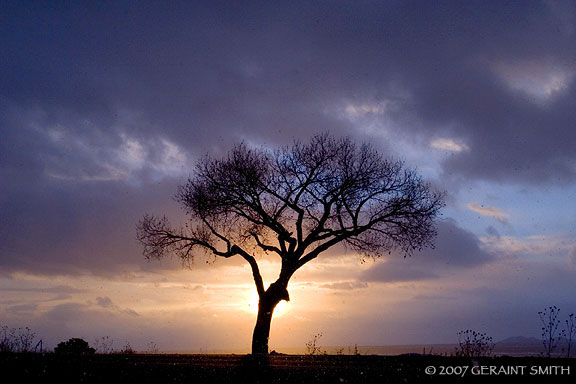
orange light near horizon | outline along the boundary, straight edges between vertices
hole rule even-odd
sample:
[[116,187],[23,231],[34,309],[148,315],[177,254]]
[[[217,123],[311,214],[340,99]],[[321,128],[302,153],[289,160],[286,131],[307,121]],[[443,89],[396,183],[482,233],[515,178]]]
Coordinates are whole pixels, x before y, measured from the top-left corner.
[[[251,290],[248,305],[248,310],[256,316],[258,312],[258,306],[259,298],[257,293],[255,290]],[[273,317],[278,317],[282,316],[289,311],[288,306],[286,301],[280,301],[274,310]]]

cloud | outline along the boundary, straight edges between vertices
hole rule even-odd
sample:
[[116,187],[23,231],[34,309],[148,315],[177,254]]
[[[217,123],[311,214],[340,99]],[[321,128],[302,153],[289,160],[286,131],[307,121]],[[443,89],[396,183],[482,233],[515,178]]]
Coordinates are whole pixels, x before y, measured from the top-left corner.
[[510,215],[497,208],[474,204],[471,203],[467,205],[467,208],[481,215],[491,217],[504,224],[508,223]]
[[[549,197],[545,215],[573,213],[570,191],[576,186],[576,54],[575,45],[576,7],[570,2],[547,1],[503,2],[476,0],[444,3],[420,1],[376,2],[223,1],[119,3],[117,7],[105,7],[90,1],[51,3],[0,2],[0,47],[0,266],[2,303],[9,321],[36,321],[37,331],[56,342],[78,335],[100,336],[113,329],[140,340],[154,334],[170,346],[200,346],[216,339],[226,347],[246,327],[246,346],[254,323],[243,318],[213,317],[212,309],[152,309],[158,313],[150,318],[146,305],[135,307],[142,316],[131,315],[127,299],[81,284],[57,287],[58,281],[80,281],[86,274],[106,284],[127,274],[180,269],[178,261],[145,262],[135,236],[135,225],[145,212],[168,215],[177,226],[185,217],[172,199],[178,184],[186,180],[196,159],[206,154],[223,155],[238,141],[275,147],[325,131],[372,143],[384,154],[402,158],[450,193],[460,207],[458,191],[474,191],[461,201],[478,202],[487,197],[474,188],[480,184],[496,195],[502,188],[527,189]],[[352,318],[346,323],[349,336],[361,328],[366,340],[375,340],[374,329],[392,329],[401,342],[408,327],[424,338],[431,330],[421,319],[433,319],[433,333],[452,336],[457,326],[486,325],[498,317],[498,332],[538,329],[530,317],[556,297],[563,308],[574,304],[573,295],[563,294],[573,288],[574,244],[569,235],[543,235],[541,227],[555,220],[521,210],[536,203],[520,193],[510,206],[486,207],[473,203],[468,208],[496,223],[523,219],[521,224],[483,231],[448,206],[445,213],[455,219],[439,222],[436,246],[406,259],[397,253],[378,261],[355,279],[337,249],[310,264],[297,278],[310,277],[326,296],[353,296],[357,305],[358,292],[377,292],[377,304],[411,284],[422,288],[410,291],[408,305],[391,306],[392,320],[383,320],[381,304],[371,319]],[[212,274],[189,274],[195,286],[237,260],[206,265],[198,261],[194,269],[211,268]],[[249,267],[225,269],[232,282],[251,278]],[[172,272],[138,281],[147,287],[163,277],[173,282]],[[23,273],[32,280],[18,289],[18,282],[8,280]],[[200,296],[199,306],[211,289],[186,292]],[[388,286],[372,282],[415,282]],[[317,309],[319,325],[327,314]],[[547,194],[555,187],[569,192]],[[177,289],[158,284],[161,292]],[[490,287],[476,292],[470,285]],[[523,212],[523,217],[511,217],[512,212]]]
[[[3,21],[0,32],[2,85],[0,92],[0,208],[0,265],[4,274],[17,271],[53,274],[99,273],[104,275],[154,266],[143,264],[139,247],[134,241],[134,226],[142,214],[152,209],[181,216],[169,200],[195,160],[206,153],[221,155],[240,139],[274,147],[324,131],[368,141],[398,157],[424,148],[451,152],[436,165],[433,154],[422,153],[422,166],[439,166],[442,184],[454,177],[460,183],[481,180],[537,186],[576,182],[575,96],[573,34],[574,12],[545,2],[516,3],[484,2],[451,4],[448,8],[408,1],[382,4],[343,2],[337,7],[321,2],[303,6],[290,2],[241,5],[225,1],[221,3],[184,2],[177,5],[150,4],[145,7],[126,6],[123,13],[102,9],[89,2],[55,5],[50,12],[40,5],[2,4]],[[531,98],[546,97],[546,103],[535,103]],[[91,14],[90,20],[77,16]]]
[[418,258],[426,261],[432,264],[459,267],[470,267],[479,266],[490,262],[494,260],[494,256],[483,248],[480,240],[471,232],[460,227],[452,219],[446,219],[438,223],[437,228],[438,234],[435,243],[435,249],[426,249],[418,254]]
[[443,301],[450,300],[455,300],[458,298],[455,296],[448,296],[436,295],[420,294],[412,297],[412,300],[420,300],[428,302],[428,301],[435,300]]
[[536,103],[543,104],[549,104],[562,95],[562,93],[569,89],[576,73],[576,69],[561,63],[547,62],[540,59],[532,59],[525,62],[508,63],[500,62],[493,64],[494,71],[502,80],[505,84],[513,90],[519,91],[525,94]]
[[363,273],[361,279],[371,282],[384,282],[388,283],[414,281],[439,278],[437,274],[420,266],[416,266],[406,263],[408,262],[404,259],[404,263],[400,261],[392,262],[389,261],[380,263]]
[[333,283],[321,284],[319,287],[321,288],[339,290],[352,290],[366,288],[369,286],[366,282],[350,281],[345,281],[343,282],[337,282]]
[[[5,42],[7,53],[3,70],[11,81],[6,86],[7,108],[21,108],[42,129],[57,126],[84,136],[88,145],[98,141],[120,144],[122,132],[141,143],[161,132],[166,139],[190,151],[224,147],[244,136],[277,143],[329,128],[349,133],[351,124],[325,114],[325,107],[348,100],[346,110],[353,115],[383,115],[397,123],[410,120],[421,124],[396,124],[399,130],[437,137],[448,130],[459,134],[470,148],[462,165],[480,172],[480,166],[488,165],[481,177],[499,177],[500,172],[516,178],[535,180],[542,170],[565,158],[572,159],[569,129],[575,118],[568,108],[573,87],[569,80],[572,69],[571,34],[556,33],[559,25],[566,25],[567,13],[561,15],[545,3],[450,5],[448,15],[434,6],[405,2],[380,6],[343,2],[337,9],[325,3],[301,7],[290,3],[244,6],[241,13],[234,4],[205,6],[184,3],[167,10],[162,4],[128,11],[125,20],[85,4],[75,6],[91,12],[95,24],[80,22],[68,7],[50,15],[38,7],[11,7],[4,28],[14,43]],[[517,98],[509,84],[520,88],[529,79],[537,84],[524,87],[544,94],[562,88],[551,111],[534,108],[530,101]],[[537,137],[544,123],[547,127],[546,144],[540,151],[538,163],[518,174],[513,167],[531,157],[542,142]],[[520,147],[511,140],[519,126],[529,134]],[[402,99],[392,115],[385,113],[389,99]],[[39,70],[38,53],[52,60]],[[514,14],[523,23],[493,14]],[[13,48],[25,40],[27,50]],[[445,165],[461,171],[454,160]],[[48,29],[37,23],[37,19],[47,20]],[[33,36],[30,24],[40,28]],[[502,161],[512,158],[519,161],[511,163]],[[170,44],[161,36],[170,35]],[[35,93],[26,92],[35,84]],[[545,118],[554,116],[554,124]],[[97,136],[85,130],[99,131]]]
[[348,104],[345,108],[346,114],[352,118],[359,117],[366,115],[378,115],[383,114],[386,110],[385,104],[362,104],[356,105],[352,104]]
[[38,307],[36,304],[20,304],[18,305],[10,306],[5,309],[9,312],[20,313],[31,313],[36,311]]
[[84,304],[72,302],[68,302],[54,306],[44,313],[42,317],[47,321],[59,323],[64,325],[70,322],[75,322],[80,321],[87,318],[88,316],[87,312],[89,307]]
[[451,139],[445,138],[437,138],[439,139],[434,139],[430,141],[430,146],[433,148],[442,150],[450,152],[456,152],[456,153],[469,150],[469,147],[465,144]]
[[500,234],[497,229],[492,226],[488,226],[486,229],[486,233],[490,236],[495,238],[499,238],[500,236]]
[[50,287],[13,287],[15,286],[0,287],[0,291],[9,292],[25,292],[44,293],[68,295],[69,294],[84,293],[88,291],[85,289],[72,287],[67,285],[57,285]]
[[[176,220],[181,216],[171,199],[176,190],[176,182],[151,184],[144,189],[134,185],[113,182],[98,185],[52,181],[37,187],[14,185],[5,188],[3,218],[0,222],[0,262],[2,273],[22,272],[54,275],[81,274],[113,275],[145,269],[166,268],[180,268],[177,262],[149,263],[142,257],[140,248],[135,239],[135,225],[143,214],[160,208],[166,213],[173,212]],[[33,241],[26,237],[25,233],[34,235]]]
[[112,300],[108,297],[97,297],[96,300],[97,305],[98,305],[104,308],[111,308],[113,305]]
[[377,261],[373,267],[363,272],[360,278],[361,281],[396,282],[435,279],[441,278],[443,274],[449,271],[461,269],[468,269],[486,264],[494,260],[494,256],[483,249],[482,244],[475,235],[457,226],[453,220],[445,220],[438,223],[438,232],[435,249],[426,249],[410,258],[404,258],[394,253],[383,262]]
[[562,235],[534,235],[525,237],[503,236],[492,236],[482,237],[481,240],[485,247],[494,253],[510,256],[515,255],[544,255],[549,257],[553,255],[561,254],[569,258],[573,256],[575,241],[569,237]]
[[140,316],[137,312],[131,309],[127,308],[125,309],[121,308],[112,302],[112,301],[109,297],[105,296],[103,297],[97,297],[96,300],[96,305],[107,310],[114,312],[122,313],[127,314],[131,316]]
[[139,183],[145,173],[153,182],[166,178],[175,177],[185,174],[185,169],[191,165],[185,151],[175,143],[161,137],[151,138],[145,143],[120,131],[118,144],[103,143],[99,146],[84,142],[85,138],[60,130],[58,131],[48,130],[47,134],[59,151],[66,151],[66,157],[73,157],[78,158],[78,162],[64,162],[60,153],[48,158],[44,174],[49,178],[73,182],[100,182],[123,181]]

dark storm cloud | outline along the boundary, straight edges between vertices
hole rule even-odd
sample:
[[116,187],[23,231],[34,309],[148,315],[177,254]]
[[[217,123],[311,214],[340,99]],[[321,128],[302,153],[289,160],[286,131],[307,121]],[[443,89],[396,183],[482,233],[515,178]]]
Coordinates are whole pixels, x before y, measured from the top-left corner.
[[406,264],[402,264],[398,261],[395,262],[379,263],[364,273],[361,277],[362,280],[373,282],[383,282],[387,283],[402,282],[407,282],[438,278],[438,275],[422,266],[417,266]]
[[194,150],[253,136],[268,143],[327,129],[349,133],[350,125],[326,112],[342,101],[364,103],[398,100],[393,118],[410,121],[414,124],[401,128],[424,135],[455,134],[467,141],[472,150],[447,164],[447,171],[471,173],[487,178],[500,178],[510,174],[528,180],[554,176],[573,178],[573,126],[576,121],[571,95],[574,89],[571,79],[566,79],[566,90],[548,108],[540,107],[507,87],[497,73],[501,66],[546,79],[546,69],[574,72],[574,30],[559,27],[574,21],[574,10],[569,7],[561,13],[546,2],[503,3],[497,2],[422,2],[374,3],[340,2],[300,4],[285,2],[239,4],[235,2],[174,3],[162,5],[127,2],[123,5],[29,6],[5,12],[2,35],[5,54],[3,89],[5,108],[40,109],[46,116],[46,120],[77,131],[81,122],[90,121],[95,127],[82,133],[93,141],[99,133],[112,142],[118,138],[117,115],[122,108],[142,113],[142,125],[121,128],[139,136],[164,134]]
[[92,273],[96,274],[121,273],[135,269],[134,265],[147,269],[161,266],[146,262],[141,255],[135,236],[135,225],[143,213],[164,206],[166,212],[174,211],[169,203],[176,186],[174,182],[149,185],[144,190],[119,183],[78,183],[61,181],[31,184],[26,188],[2,188],[9,192],[4,198],[2,209],[3,218],[0,222],[0,259],[3,273],[22,270],[35,273],[62,274]]
[[534,183],[549,181],[564,183],[576,180],[575,98],[576,52],[574,29],[576,13],[571,3],[527,2],[276,2],[127,2],[45,3],[3,2],[0,14],[0,73],[0,212],[0,263],[4,270],[67,272],[90,269],[118,270],[118,265],[138,263],[139,247],[132,242],[134,224],[142,213],[158,207],[158,201],[168,201],[180,176],[172,167],[206,152],[221,153],[241,139],[273,146],[325,130],[365,139],[349,111],[371,112],[377,131],[386,129],[424,143],[435,138],[460,139],[469,149],[455,154],[444,163],[445,176]]
[[359,279],[363,281],[390,282],[410,281],[439,278],[443,272],[465,268],[469,268],[488,263],[495,258],[482,249],[479,241],[474,234],[460,228],[451,220],[446,220],[438,223],[438,233],[435,249],[426,249],[409,258],[403,258],[399,255],[393,254],[388,257],[385,262],[378,262],[371,268],[365,271]]

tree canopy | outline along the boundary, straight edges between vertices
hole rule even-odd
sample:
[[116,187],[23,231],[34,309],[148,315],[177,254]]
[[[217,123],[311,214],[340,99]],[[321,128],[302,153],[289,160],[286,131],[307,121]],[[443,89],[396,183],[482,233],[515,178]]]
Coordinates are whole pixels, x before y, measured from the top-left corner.
[[[273,297],[272,311],[278,300],[288,300],[287,284],[294,272],[336,244],[343,244],[366,257],[376,257],[397,248],[407,255],[431,245],[436,232],[434,222],[443,204],[443,195],[431,189],[414,170],[405,167],[403,162],[385,158],[369,144],[357,145],[348,138],[334,138],[327,134],[314,136],[307,144],[297,141],[292,145],[276,150],[250,147],[245,143],[236,145],[225,158],[204,157],[198,163],[187,183],[179,187],[176,198],[190,218],[190,223],[182,228],[172,227],[166,217],[145,216],[138,225],[138,238],[144,246],[144,255],[149,258],[160,258],[169,253],[176,253],[185,262],[192,260],[197,249],[221,257],[227,258],[238,255],[250,264],[260,301]],[[280,258],[282,266],[278,280],[265,289],[255,257],[257,253],[275,255]]]

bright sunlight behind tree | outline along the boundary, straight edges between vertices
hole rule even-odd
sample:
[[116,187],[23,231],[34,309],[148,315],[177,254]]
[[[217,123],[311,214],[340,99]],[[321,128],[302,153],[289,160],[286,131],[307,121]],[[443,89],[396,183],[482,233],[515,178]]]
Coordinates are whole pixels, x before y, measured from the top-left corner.
[[[221,257],[241,257],[250,265],[259,298],[258,313],[252,343],[252,354],[267,354],[271,320],[274,309],[281,300],[289,301],[288,282],[297,270],[336,244],[343,244],[366,257],[376,257],[397,248],[406,255],[432,245],[435,234],[434,222],[444,204],[441,193],[434,192],[415,171],[405,168],[402,162],[386,159],[368,144],[358,146],[347,138],[337,139],[324,134],[315,136],[307,143],[295,142],[292,146],[277,150],[254,149],[240,143],[223,159],[206,157],[199,161],[193,174],[186,184],[179,187],[176,199],[185,209],[191,222],[183,228],[172,227],[166,217],[159,218],[147,215],[138,223],[138,238],[144,247],[144,255],[148,258],[161,258],[174,252],[185,262],[192,261],[197,249]],[[281,268],[277,280],[265,288],[255,256],[260,253],[281,258]]]

